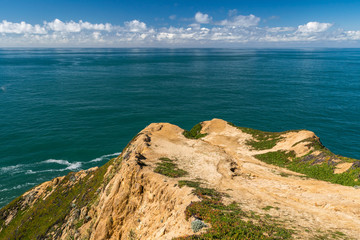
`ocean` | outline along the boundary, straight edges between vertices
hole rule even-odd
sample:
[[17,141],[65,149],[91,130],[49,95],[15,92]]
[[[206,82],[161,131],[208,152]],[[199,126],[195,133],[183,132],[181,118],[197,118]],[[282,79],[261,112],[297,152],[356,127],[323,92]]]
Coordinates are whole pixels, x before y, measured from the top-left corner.
[[119,154],[132,137],[152,122],[170,122],[188,130],[196,123],[214,118],[221,118],[241,126],[270,131],[281,131],[293,129],[307,129],[315,132],[325,146],[337,154],[360,159],[360,49],[142,49],[0,49],[0,208],[35,185],[70,172],[102,165]]

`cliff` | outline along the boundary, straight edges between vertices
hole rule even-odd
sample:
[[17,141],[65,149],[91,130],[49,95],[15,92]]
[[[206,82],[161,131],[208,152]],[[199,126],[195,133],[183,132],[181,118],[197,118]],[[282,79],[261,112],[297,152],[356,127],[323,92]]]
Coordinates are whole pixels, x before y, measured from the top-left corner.
[[101,167],[70,173],[66,176],[56,178],[33,188],[0,210],[0,239],[209,239],[213,238],[222,239],[356,239],[360,234],[360,191],[357,186],[360,173],[360,161],[335,155],[323,146],[313,132],[303,130],[274,133],[239,127],[218,118],[197,125],[190,131],[185,131],[179,127],[166,123],[153,123],[140,132],[125,148],[120,155]]

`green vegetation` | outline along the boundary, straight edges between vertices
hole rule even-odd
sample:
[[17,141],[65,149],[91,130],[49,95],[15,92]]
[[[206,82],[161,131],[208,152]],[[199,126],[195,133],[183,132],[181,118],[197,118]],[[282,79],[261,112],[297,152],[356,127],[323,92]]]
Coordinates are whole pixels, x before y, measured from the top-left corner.
[[193,188],[199,188],[201,183],[199,182],[184,180],[182,180],[178,182],[178,185],[181,189],[181,187],[186,186]]
[[201,183],[192,181],[179,181],[179,186],[188,186],[194,188],[194,192],[200,197],[202,201],[190,203],[185,212],[187,219],[193,216],[197,219],[203,220],[205,223],[209,223],[212,226],[206,232],[200,235],[195,235],[178,238],[179,240],[192,239],[257,239],[291,239],[292,231],[287,229],[282,228],[275,224],[273,219],[267,218],[262,219],[252,212],[245,212],[241,210],[239,206],[235,203],[226,206],[220,201],[224,195],[212,189],[200,187]]
[[75,228],[78,229],[84,224],[84,219],[79,220],[75,225]]
[[[0,233],[0,239],[30,239],[45,239],[47,234],[50,232],[58,232],[62,230],[57,228],[60,227],[73,208],[81,209],[83,207],[92,205],[98,197],[99,192],[98,189],[100,189],[104,183],[104,176],[108,168],[112,163],[115,166],[121,164],[114,161],[119,161],[122,159],[112,159],[107,164],[88,174],[82,179],[74,181],[76,178],[75,173],[71,172],[56,186],[51,195],[50,195],[44,200],[39,198],[31,208],[21,209],[22,196],[16,199],[4,208],[0,210],[0,230],[3,226],[4,228]],[[17,211],[16,217],[12,220],[8,226],[4,226],[5,217],[13,211]],[[83,223],[80,219],[75,227],[80,227]]]
[[[340,174],[333,174],[337,164],[341,162],[355,162],[355,159],[347,158],[341,156],[337,156],[328,149],[322,145],[317,137],[305,139],[294,144],[293,147],[300,143],[305,142],[307,147],[313,150],[308,154],[300,158],[296,158],[295,153],[282,151],[270,152],[264,154],[256,155],[255,157],[267,163],[290,169],[290,170],[304,174],[308,177],[317,179],[348,186],[354,186],[359,185],[360,175],[360,166],[352,168],[345,172]],[[246,133],[251,134],[254,139],[246,142],[246,144],[252,147],[252,149],[257,150],[271,149],[276,145],[278,141],[282,139],[281,135],[290,131],[282,132],[265,132],[249,128],[239,127],[229,122],[227,123],[230,125],[237,128]],[[280,175],[287,178],[290,174],[282,173]],[[311,154],[316,151],[321,153],[316,155]]]
[[272,206],[267,206],[263,208],[263,210],[268,211],[273,208],[275,207]]
[[305,142],[309,143],[306,146],[310,148],[313,148],[313,151],[320,151],[328,156],[335,156],[335,154],[331,152],[331,151],[321,144],[320,140],[317,138],[308,138],[294,144],[293,146],[295,146],[300,143]]
[[160,158],[161,162],[157,163],[157,166],[154,171],[163,175],[174,178],[185,176],[187,173],[185,170],[179,169],[176,163],[173,162],[175,161],[168,158]]
[[261,150],[270,149],[274,147],[282,138],[281,135],[286,133],[288,132],[266,132],[250,128],[243,127],[239,127],[230,122],[228,122],[228,124],[239,129],[243,132],[252,135],[253,139],[246,142],[247,145],[251,146],[253,150]]
[[186,138],[193,139],[198,139],[203,137],[207,135],[208,134],[201,134],[200,132],[202,128],[201,124],[199,123],[197,124],[189,131],[185,130],[183,133],[183,134]]
[[200,187],[201,183],[200,182],[190,181],[179,181],[179,187],[187,186],[190,187],[194,188],[193,193],[202,199],[209,198],[220,201],[222,199],[220,198],[226,195],[221,193],[220,193],[213,189]]
[[132,228],[129,233],[128,239],[131,240],[137,240],[138,239],[136,234],[134,230]]
[[289,177],[291,174],[286,173],[282,172],[281,171],[280,176],[285,177]]
[[316,179],[330,182],[347,186],[352,186],[359,185],[360,168],[351,168],[347,171],[339,174],[335,174],[334,170],[337,166],[331,162],[331,157],[330,159],[328,155],[325,159],[328,157],[328,161],[320,161],[316,156],[314,157],[310,154],[300,158],[296,158],[294,152],[275,151],[277,152],[269,152],[264,154],[256,155],[255,157],[264,162],[286,168],[296,172],[302,173],[308,177]]
[[334,231],[336,232],[330,231],[329,231],[325,233],[322,233],[315,235],[314,239],[317,240],[326,240],[343,239],[350,239],[343,233],[339,231]]
[[48,186],[46,189],[47,192],[51,192],[53,188],[51,187],[53,186]]
[[283,167],[287,167],[290,163],[291,165],[292,161],[291,159],[295,158],[295,153],[293,152],[275,151],[277,152],[270,152],[263,154],[255,155],[256,158],[269,164],[277,165],[278,166]]

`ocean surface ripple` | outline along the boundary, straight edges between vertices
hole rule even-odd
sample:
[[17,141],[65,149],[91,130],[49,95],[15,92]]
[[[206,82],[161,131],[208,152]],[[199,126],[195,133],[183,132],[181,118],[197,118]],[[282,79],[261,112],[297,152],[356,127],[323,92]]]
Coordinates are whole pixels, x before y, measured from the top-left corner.
[[221,118],[239,125],[269,131],[282,131],[292,129],[307,129],[315,132],[326,146],[334,153],[359,159],[360,155],[360,53],[360,49],[0,49],[0,207],[4,205],[33,186],[69,172],[101,165],[117,155],[132,137],[151,122],[169,122],[188,129],[200,121]]

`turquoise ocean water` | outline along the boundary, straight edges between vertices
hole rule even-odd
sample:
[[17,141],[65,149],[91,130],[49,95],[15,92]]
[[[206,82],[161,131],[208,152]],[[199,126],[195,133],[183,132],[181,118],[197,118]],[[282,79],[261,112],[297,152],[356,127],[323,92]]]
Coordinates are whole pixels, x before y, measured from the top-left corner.
[[292,129],[306,129],[314,131],[328,148],[337,154],[360,159],[360,49],[157,49],[0,49],[0,207],[33,186],[69,172],[101,165],[118,154],[131,138],[151,122],[169,122],[188,129],[200,121],[221,118],[239,125],[269,131],[280,131]]

